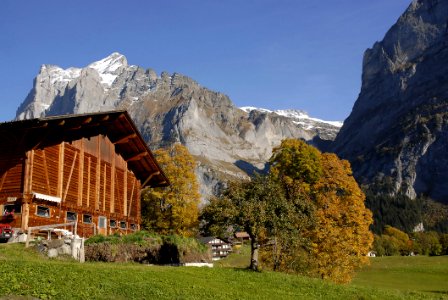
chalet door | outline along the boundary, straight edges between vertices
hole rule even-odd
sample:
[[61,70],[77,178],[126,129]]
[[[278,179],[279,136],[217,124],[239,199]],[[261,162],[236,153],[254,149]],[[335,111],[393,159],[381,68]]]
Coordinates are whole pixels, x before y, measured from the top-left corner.
[[107,235],[107,218],[102,216],[101,215],[98,219],[98,234]]

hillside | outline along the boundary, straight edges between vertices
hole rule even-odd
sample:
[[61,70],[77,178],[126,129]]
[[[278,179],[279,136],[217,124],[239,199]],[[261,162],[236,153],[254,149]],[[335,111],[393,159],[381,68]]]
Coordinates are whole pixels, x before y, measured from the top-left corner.
[[43,299],[148,299],[152,298],[163,299],[328,299],[440,299],[440,295],[425,294],[416,292],[406,292],[358,286],[347,286],[328,283],[321,280],[286,274],[266,272],[257,273],[242,269],[226,268],[211,268],[167,267],[132,264],[92,263],[81,264],[70,260],[52,260],[41,257],[32,249],[24,250],[22,244],[1,244],[0,249],[0,279],[4,284],[0,285],[0,295],[21,295],[37,297]]

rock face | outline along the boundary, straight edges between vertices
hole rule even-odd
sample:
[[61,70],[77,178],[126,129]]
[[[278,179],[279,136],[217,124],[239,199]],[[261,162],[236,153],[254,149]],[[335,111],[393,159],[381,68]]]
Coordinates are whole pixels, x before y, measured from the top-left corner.
[[189,78],[176,73],[171,75],[165,72],[159,76],[152,70],[129,65],[125,57],[117,52],[82,69],[76,68],[62,69],[56,66],[44,65],[34,81],[34,86],[17,112],[17,119],[32,118],[53,115],[105,111],[117,109],[127,109],[145,139],[153,149],[179,142],[187,146],[199,163],[197,172],[203,195],[215,193],[221,186],[224,179],[231,177],[245,177],[249,173],[263,170],[272,152],[272,148],[280,144],[282,139],[292,137],[310,140],[319,135],[323,139],[333,139],[342,124],[309,119],[306,124],[285,114],[258,109],[243,110],[236,107],[226,95],[208,90]]
[[375,43],[373,47],[367,50],[364,55],[361,91],[350,115],[345,121],[341,130],[332,146],[332,150],[341,156],[351,161],[355,176],[362,184],[371,184],[376,182],[389,183],[390,193],[395,194],[401,191],[413,198],[421,193],[448,204],[448,158],[447,154],[448,144],[448,2],[440,0],[419,0],[413,2],[406,11],[386,34],[383,41]]

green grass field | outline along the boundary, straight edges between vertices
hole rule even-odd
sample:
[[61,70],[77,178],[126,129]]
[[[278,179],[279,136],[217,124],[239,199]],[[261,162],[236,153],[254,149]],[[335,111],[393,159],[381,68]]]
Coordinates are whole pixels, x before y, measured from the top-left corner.
[[366,286],[384,288],[403,291],[418,291],[430,293],[443,297],[448,298],[448,256],[429,257],[425,256],[406,257],[394,256],[392,257],[380,257],[371,259],[371,265],[360,270],[357,274],[352,283],[353,286]]
[[[358,283],[351,285],[339,285],[299,276],[268,272],[257,273],[238,268],[226,268],[223,261],[214,268],[174,267],[149,266],[134,264],[102,263],[90,263],[80,264],[69,259],[63,260],[52,260],[42,257],[31,249],[23,250],[23,245],[17,244],[10,245],[0,244],[0,295],[28,295],[43,299],[235,299],[438,299],[447,295],[439,293],[432,294],[383,288],[365,286],[357,277]],[[237,255],[231,259],[237,259]],[[368,273],[367,269],[362,272]]]

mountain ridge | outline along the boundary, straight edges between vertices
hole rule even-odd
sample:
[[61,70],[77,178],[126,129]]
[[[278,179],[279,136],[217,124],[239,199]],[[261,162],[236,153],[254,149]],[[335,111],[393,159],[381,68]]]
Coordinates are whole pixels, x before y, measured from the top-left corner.
[[[316,137],[325,140],[333,140],[340,127],[309,117],[305,125],[292,118],[272,112],[255,110],[247,112],[236,107],[227,95],[204,88],[191,78],[177,73],[170,74],[163,72],[158,76],[155,71],[128,64],[125,56],[116,52],[83,68],[73,68],[63,69],[56,66],[44,65],[35,79],[31,91],[17,110],[16,120],[53,115],[93,112],[120,109],[126,109],[151,148],[165,147],[178,142],[184,144],[199,163],[197,172],[201,185],[201,193],[206,197],[217,192],[225,180],[233,178],[245,178],[254,172],[262,172],[272,152],[272,148],[280,144],[283,138],[300,138],[311,141]],[[318,126],[308,127],[311,123]]]

